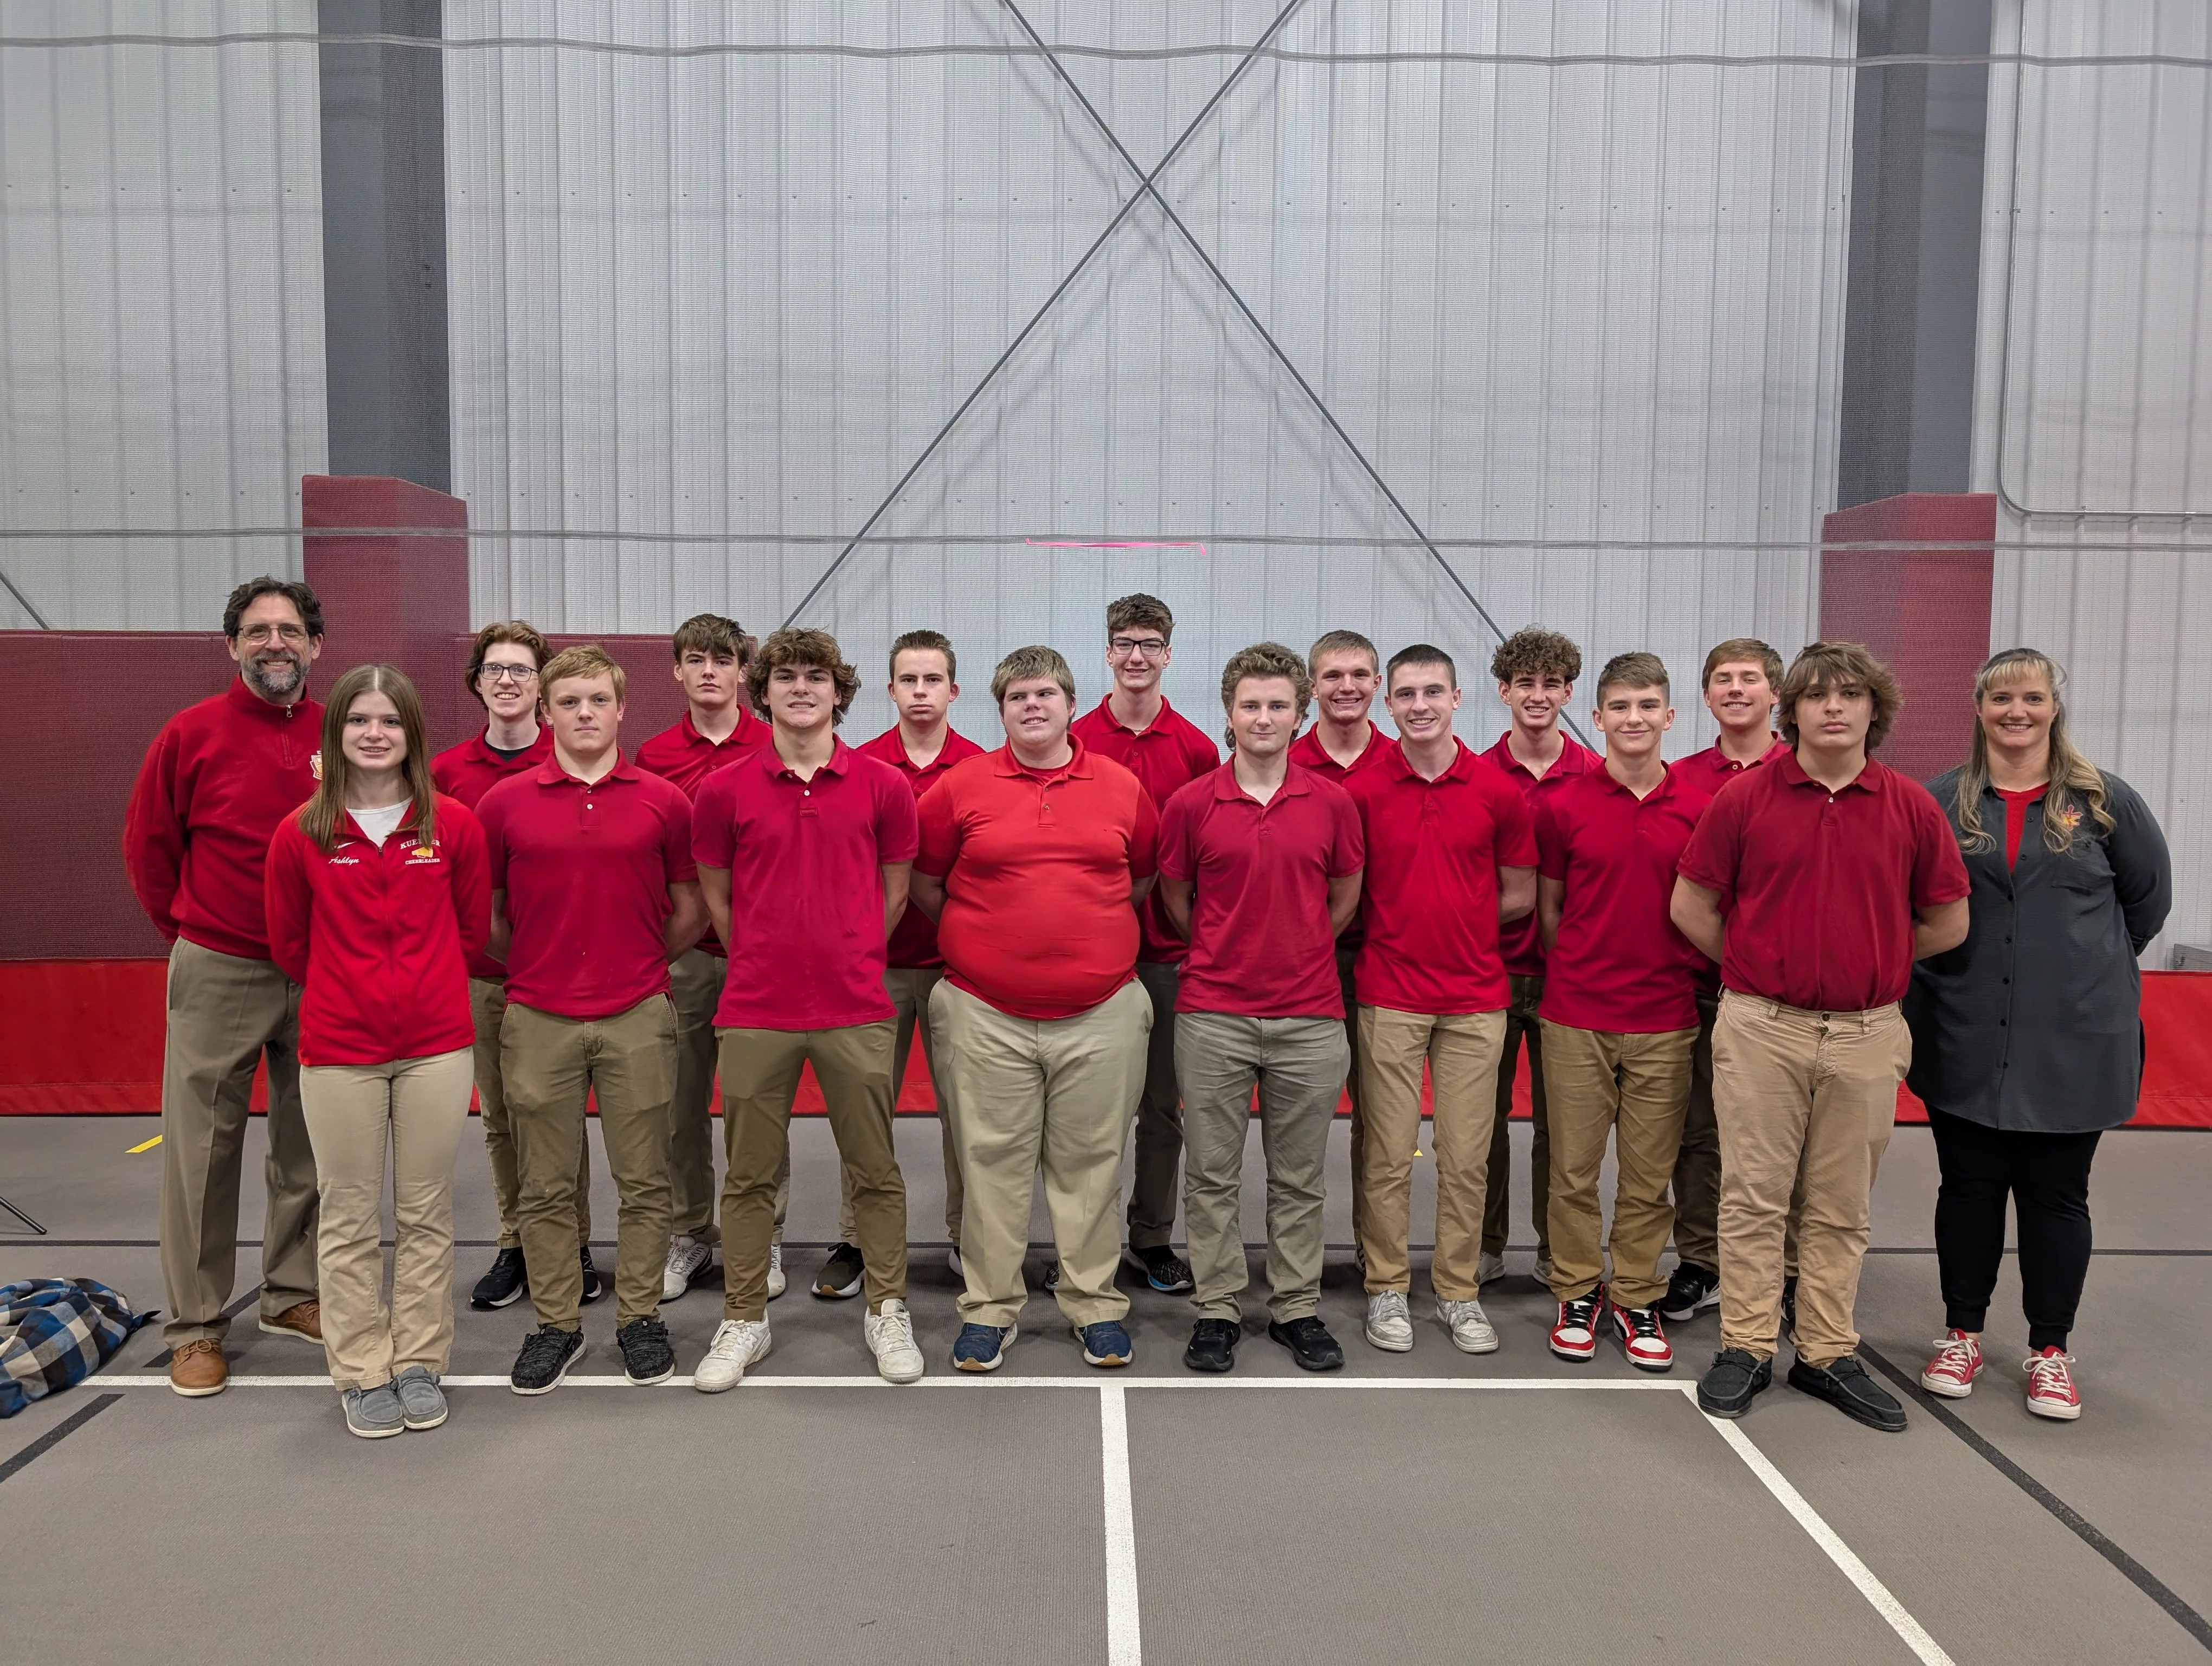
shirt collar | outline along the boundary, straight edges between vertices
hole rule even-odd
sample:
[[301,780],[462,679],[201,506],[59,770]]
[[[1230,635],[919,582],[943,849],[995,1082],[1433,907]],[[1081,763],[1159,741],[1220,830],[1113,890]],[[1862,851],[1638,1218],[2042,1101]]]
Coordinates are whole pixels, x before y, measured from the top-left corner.
[[[1808,785],[1824,792],[1830,791],[1824,784],[1813,780],[1798,760],[1795,748],[1785,748],[1778,755],[1770,754],[1771,762],[1762,760],[1762,767],[1775,768],[1783,781],[1790,786]],[[1859,775],[1839,791],[1861,790],[1877,794],[1883,790],[1883,778],[1888,772],[1870,755]]]
[[514,757],[507,757],[489,745],[487,731],[480,730],[472,737],[468,755],[473,761],[500,769],[514,768],[532,761],[538,753],[550,758],[552,743],[550,727],[540,722],[537,739]]
[[[761,767],[771,779],[788,778],[799,779],[795,770],[781,758],[771,739],[770,742],[760,749]],[[824,772],[841,777],[848,773],[852,750],[841,738],[833,738],[833,749],[830,758],[818,768],[817,774]]]
[[1170,718],[1177,714],[1164,695],[1159,712],[1149,726],[1142,730],[1131,729],[1115,716],[1111,708],[1110,690],[1096,710],[1105,721],[1121,733],[1138,739],[1164,732],[1169,726]]
[[[1246,800],[1257,803],[1236,778],[1233,752],[1231,758],[1217,768],[1212,775],[1215,800],[1223,802]],[[1309,794],[1311,790],[1311,776],[1305,769],[1294,763],[1288,767],[1284,782],[1273,796],[1273,800]]]
[[[1455,760],[1436,781],[1423,784],[1433,785],[1446,780],[1465,781],[1470,778],[1479,762],[1477,755],[1455,735]],[[1402,742],[1394,740],[1380,767],[1391,770],[1398,779],[1421,781],[1422,778],[1411,764],[1405,753]]]
[[1540,778],[1513,755],[1510,745],[1512,731],[1510,727],[1495,744],[1481,755],[1486,760],[1509,773],[1516,772],[1530,780],[1543,782],[1583,774],[1601,764],[1602,759],[1567,734],[1561,734],[1563,749],[1560,757]]
[[[1071,730],[1067,737],[1072,751],[1071,759],[1066,766],[1051,773],[1048,778],[1089,779],[1093,773],[1087,747]],[[1009,742],[991,755],[994,759],[994,774],[1006,778],[1034,777],[1038,774],[1018,763]]]
[[298,699],[289,707],[278,705],[257,696],[245,683],[242,677],[234,675],[225,693],[234,708],[250,713],[264,721],[282,722],[311,704],[310,697],[303,690]]
[[738,706],[738,721],[728,738],[720,743],[713,741],[696,728],[688,704],[679,722],[681,735],[685,744],[703,745],[715,751],[739,745],[750,746],[768,737],[763,733],[769,728],[741,704]]
[[545,761],[532,775],[532,778],[541,786],[556,787],[565,784],[598,787],[615,781],[634,782],[642,778],[629,757],[617,751],[617,760],[613,769],[596,782],[586,783],[571,775],[562,766],[557,753],[549,749]]

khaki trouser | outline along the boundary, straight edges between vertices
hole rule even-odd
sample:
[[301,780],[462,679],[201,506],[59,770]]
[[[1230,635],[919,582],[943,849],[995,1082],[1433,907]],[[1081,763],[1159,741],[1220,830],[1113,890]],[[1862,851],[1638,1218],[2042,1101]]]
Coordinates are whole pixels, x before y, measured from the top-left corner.
[[[519,1184],[514,1142],[502,1085],[501,1032],[507,1001],[505,981],[470,978],[469,984],[475,1035],[472,1061],[485,1152],[491,1170],[500,1226],[498,1247],[502,1250],[520,1247],[516,1213]],[[588,1244],[590,1237],[590,1178],[588,1141],[580,1146],[575,1187],[577,1243],[580,1247]]]
[[1550,1169],[1547,1080],[1544,1067],[1544,1025],[1537,1014],[1545,986],[1542,976],[1512,975],[1509,979],[1511,993],[1497,1080],[1495,1120],[1491,1136],[1483,1207],[1483,1251],[1502,1256],[1510,1233],[1510,1114],[1521,1043],[1525,1037],[1529,1073],[1532,1130],[1530,1181],[1533,1227],[1539,1261],[1550,1256],[1548,1195]]
[[587,1097],[596,1091],[601,1132],[619,1201],[616,1274],[617,1325],[657,1314],[669,1232],[667,1108],[672,1092],[675,1019],[668,998],[656,994],[619,1013],[589,1021],[562,1018],[510,1000],[502,1023],[502,1073],[516,1145],[520,1177],[518,1221],[533,1304],[541,1326],[578,1329],[581,1275],[573,1234],[576,1169],[584,1143]]
[[1180,1197],[1180,1172],[1183,1146],[1182,1103],[1177,1081],[1175,1033],[1181,968],[1174,964],[1139,963],[1136,968],[1138,981],[1152,1002],[1153,1018],[1147,1044],[1145,1080],[1135,1117],[1134,1163],[1127,1213],[1128,1242],[1134,1250],[1161,1248],[1170,1243]]
[[1609,1134],[1618,1157],[1614,1213],[1609,1241],[1613,1270],[1607,1294],[1623,1308],[1655,1306],[1668,1286],[1657,1267],[1674,1219],[1668,1193],[1680,1143],[1697,1030],[1651,1033],[1602,1033],[1552,1022],[1545,1026],[1551,1116],[1549,1209],[1553,1294],[1562,1303],[1588,1296],[1604,1278],[1603,1225],[1598,1184]]
[[1719,997],[1698,994],[1699,1022],[1692,1052],[1690,1082],[1680,1146],[1673,1175],[1675,1246],[1680,1261],[1716,1273],[1718,1268],[1717,1215],[1721,1180],[1721,1151],[1714,1110],[1711,1049]]
[[269,1080],[260,1316],[270,1319],[318,1294],[315,1158],[301,1110],[297,1054],[298,989],[272,962],[225,955],[179,938],[169,954],[161,1116],[162,1185],[159,1211],[161,1262],[171,1314],[163,1333],[172,1348],[201,1338],[223,1338],[235,1272],[242,1153],[256,1062],[266,1053]]
[[[331,1375],[338,1389],[380,1387],[412,1366],[445,1373],[453,1341],[453,1183],[456,1152],[467,1114],[471,1072],[470,1050],[455,1051],[371,1066],[309,1067],[301,1074],[301,1100],[317,1161],[320,1203],[321,1321]],[[396,1231],[390,1304],[386,1303],[380,1234],[387,1146],[390,1150]]]
[[1423,1063],[1429,1067],[1433,1103],[1432,1143],[1437,1168],[1437,1213],[1431,1281],[1437,1296],[1448,1299],[1476,1299],[1479,1292],[1477,1269],[1482,1239],[1484,1183],[1489,1157],[1497,1071],[1507,1018],[1503,1012],[1436,1017],[1364,1006],[1359,1012],[1366,1225],[1360,1237],[1368,1293],[1409,1291],[1408,1229],[1413,1161],[1419,1141]]
[[1875,1163],[1872,1129],[1893,1122],[1896,1091],[1911,1064],[1911,1035],[1895,1004],[1863,1012],[1813,1013],[1729,991],[1723,995],[1714,1037],[1715,1096],[1723,1164],[1719,1223],[1723,1343],[1765,1359],[1776,1352],[1783,1271],[1783,1243],[1794,1185],[1802,1179],[1796,1347],[1808,1364],[1824,1366],[1856,1349],[1852,1316],[1869,1228],[1869,1200]]
[[1324,1164],[1329,1128],[1348,1060],[1342,1022],[1330,1018],[1262,1018],[1206,1012],[1176,1015],[1177,1071],[1183,1089],[1185,1141],[1184,1213],[1195,1287],[1192,1304],[1201,1316],[1240,1321],[1239,1294],[1249,1282],[1240,1209],[1242,1168],[1255,1085],[1267,1170],[1267,1266],[1271,1317],[1284,1323],[1316,1312],[1323,1258]]
[[[671,1000],[676,1012],[677,1037],[675,1088],[670,1108],[670,1181],[672,1197],[672,1231],[712,1248],[720,1242],[715,1212],[720,1190],[714,1176],[713,1109],[719,1046],[714,1023],[731,962],[694,947],[671,965]],[[790,1171],[787,1154],[776,1179],[772,1243],[782,1242],[790,1194]]]
[[851,1178],[857,1231],[872,1312],[906,1294],[906,1197],[894,1147],[892,1067],[896,1023],[883,1022],[809,1031],[726,1027],[719,1032],[726,1154],[723,1200],[726,1316],[738,1321],[764,1318],[775,1200],[780,1183],[788,1183],[790,1113],[803,1065],[811,1062],[823,1092],[842,1167]]
[[1356,944],[1348,946],[1340,938],[1336,945],[1336,962],[1345,1014],[1343,1026],[1347,1045],[1346,1073],[1343,1093],[1349,1104],[1348,1140],[1354,1243],[1361,1243],[1367,1193],[1364,1177],[1364,1152],[1358,1083],[1360,1065],[1358,1006],[1357,1002],[1354,972],[1358,950]]
[[[943,976],[943,969],[890,968],[885,974],[886,992],[895,1006],[896,1038],[892,1065],[893,1106],[905,1079],[913,1045],[918,1036],[932,1075],[933,1091],[936,1077],[934,1025],[929,1006],[931,994]],[[950,1118],[940,1096],[938,1113],[945,1190],[945,1228],[949,1243],[957,1250],[961,1241],[962,1185]],[[857,1243],[852,1170],[841,1165],[841,1206],[838,1236],[841,1243]],[[787,1161],[784,1189],[779,1195],[778,1225],[781,1225],[781,1207],[788,1192]]]
[[1056,1297],[1061,1313],[1076,1326],[1124,1317],[1130,1303],[1114,1284],[1120,1244],[1121,1163],[1145,1075],[1153,1002],[1134,980],[1088,1012],[1057,1020],[1030,1020],[1005,1013],[946,980],[931,996],[944,1072],[937,1088],[951,1111],[964,1184],[962,1321],[1005,1328],[1016,1322],[1027,1297],[1023,1266],[1036,1181],[1041,1170],[1061,1270]]

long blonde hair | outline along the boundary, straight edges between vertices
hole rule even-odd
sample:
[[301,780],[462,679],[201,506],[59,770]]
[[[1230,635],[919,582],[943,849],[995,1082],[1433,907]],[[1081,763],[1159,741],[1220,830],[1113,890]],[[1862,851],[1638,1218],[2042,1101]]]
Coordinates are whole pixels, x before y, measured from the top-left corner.
[[1996,839],[1982,824],[1981,800],[1989,782],[1987,742],[1980,715],[1984,696],[1995,687],[2042,677],[2052,696],[2053,715],[2049,732],[2049,782],[2043,801],[2043,838],[2049,850],[2063,855],[2071,850],[2080,817],[2075,805],[2085,806],[2100,834],[2109,834],[2116,825],[2102,773],[2073,745],[2068,731],[2063,668],[2041,652],[2023,647],[1993,654],[1978,672],[1974,690],[1975,716],[1968,757],[1960,772],[1954,794],[1963,850],[1977,853],[1996,848]]
[[333,850],[347,811],[350,774],[343,745],[347,721],[355,701],[365,693],[380,692],[391,698],[400,717],[407,751],[400,767],[412,799],[411,815],[404,823],[412,828],[417,843],[428,843],[434,836],[434,785],[423,710],[416,689],[403,672],[386,663],[353,667],[337,679],[328,697],[323,725],[320,775],[315,793],[297,813],[297,826],[325,853]]

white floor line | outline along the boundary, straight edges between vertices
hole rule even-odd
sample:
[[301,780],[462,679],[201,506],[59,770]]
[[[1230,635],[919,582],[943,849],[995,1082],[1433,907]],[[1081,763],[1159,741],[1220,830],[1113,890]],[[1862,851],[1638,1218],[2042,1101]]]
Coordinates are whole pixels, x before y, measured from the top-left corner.
[[[1734,1422],[1701,1414],[1719,1435],[1925,1666],[1955,1666],[1948,1654],[1783,1474],[1776,1466]],[[1694,1405],[1694,1387],[1684,1385]]]
[[1116,1382],[1099,1385],[1108,1614],[1108,1666],[1141,1666],[1142,1657],[1139,1604],[1124,1383]]
[[[923,1377],[913,1388],[966,1390],[1060,1389],[1096,1391],[1106,1388],[1233,1392],[1247,1390],[1595,1391],[1681,1393],[1686,1386],[1674,1381],[1573,1377],[1463,1378],[1253,1377],[1237,1379],[1215,1377],[1121,1377],[1106,1383],[1093,1376],[1020,1377],[948,1372]],[[763,1374],[747,1377],[738,1392],[777,1389],[892,1389],[896,1387],[872,1376],[782,1376]],[[228,1378],[228,1386],[244,1388],[331,1388],[327,1375],[235,1375]],[[107,1389],[168,1388],[167,1374],[101,1374],[85,1379],[88,1383]],[[450,1375],[441,1380],[448,1388],[507,1388],[510,1377],[501,1375]],[[571,1374],[563,1380],[568,1388],[633,1387],[621,1374]],[[677,1375],[655,1386],[661,1388],[690,1388],[694,1380],[688,1375]]]

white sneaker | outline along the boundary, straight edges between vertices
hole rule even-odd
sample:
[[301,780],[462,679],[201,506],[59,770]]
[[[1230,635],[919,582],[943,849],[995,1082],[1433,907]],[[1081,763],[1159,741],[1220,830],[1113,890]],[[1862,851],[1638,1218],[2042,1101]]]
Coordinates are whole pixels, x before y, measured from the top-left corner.
[[1486,1285],[1504,1276],[1505,1268],[1502,1255],[1485,1251],[1480,1253],[1478,1262],[1477,1280],[1479,1286]]
[[769,1265],[767,1280],[767,1298],[772,1301],[784,1293],[787,1282],[782,1262],[782,1246],[780,1242],[770,1245]]
[[864,1339],[875,1357],[879,1375],[889,1383],[906,1383],[918,1380],[925,1372],[925,1359],[915,1340],[910,1312],[904,1302],[895,1298],[884,1300],[880,1312],[864,1315]]
[[957,1244],[949,1248],[947,1253],[947,1264],[951,1273],[957,1277],[965,1278],[959,1249]]
[[707,1353],[694,1374],[694,1387],[702,1392],[718,1393],[734,1388],[742,1379],[746,1367],[767,1357],[772,1342],[768,1322],[725,1320],[719,1325]]
[[673,1302],[688,1292],[691,1280],[707,1267],[711,1259],[711,1250],[688,1234],[672,1235],[665,1263],[662,1302]]
[[1407,1295],[1400,1291],[1370,1293],[1364,1329],[1365,1341],[1380,1350],[1401,1353],[1410,1352],[1414,1345]]
[[1454,1346],[1464,1353],[1475,1354],[1492,1353],[1499,1347],[1499,1337],[1478,1300],[1449,1300],[1439,1297],[1437,1301],[1437,1314],[1449,1329]]

